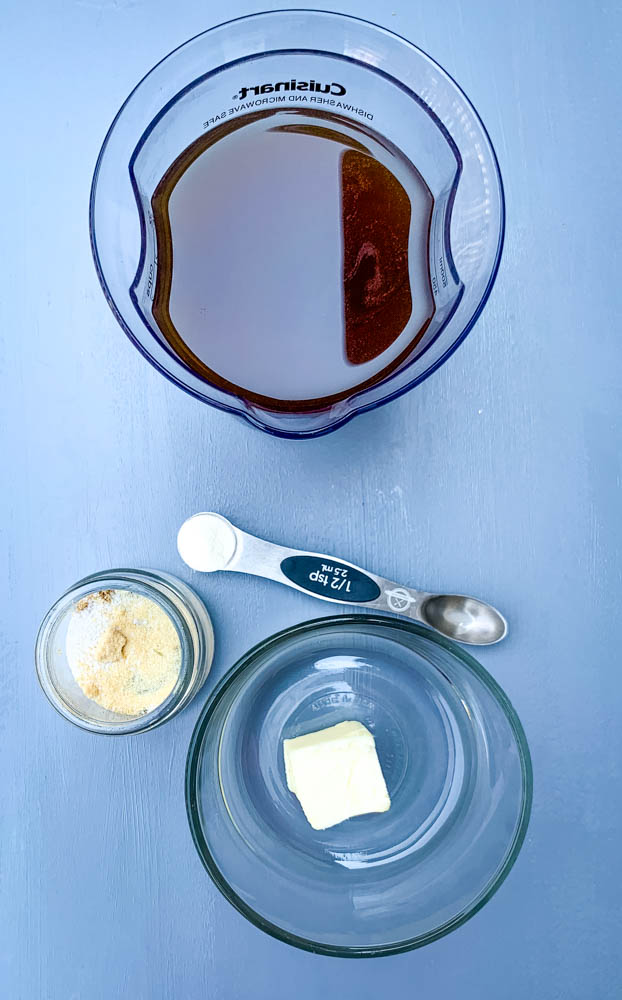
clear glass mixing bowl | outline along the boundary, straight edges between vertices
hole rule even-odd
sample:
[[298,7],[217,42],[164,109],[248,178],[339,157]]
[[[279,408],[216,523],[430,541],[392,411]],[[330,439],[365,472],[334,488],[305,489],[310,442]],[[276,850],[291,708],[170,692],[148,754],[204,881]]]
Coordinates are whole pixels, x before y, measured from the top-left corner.
[[[473,326],[487,299],[498,269],[504,235],[504,204],[502,184],[496,156],[481,120],[461,89],[437,63],[410,42],[376,25],[344,15],[310,10],[285,10],[253,15],[222,24],[193,38],[169,54],[143,78],[120,109],[106,137],[95,169],[90,202],[91,240],[97,271],[108,301],[123,329],[146,358],[174,383],[201,400],[243,417],[262,430],[286,437],[311,437],[333,430],[358,413],[387,402],[421,382],[448,358]],[[273,410],[196,374],[172,349],[148,310],[157,260],[149,198],[170,163],[197,138],[219,123],[245,113],[250,105],[239,103],[249,84],[269,80],[333,80],[327,101],[339,100],[340,114],[357,126],[364,122],[418,168],[434,199],[428,256],[436,313],[420,341],[393,360],[380,381],[357,388],[326,405],[285,412]],[[269,109],[275,94],[262,95],[258,86],[249,92]],[[295,94],[276,96],[293,101]]]
[[[525,837],[533,788],[530,757],[523,729],[505,694],[478,662],[455,644],[417,624],[380,616],[356,615],[320,619],[295,626],[260,643],[240,660],[211,696],[197,724],[190,746],[186,774],[186,801],[193,839],[206,869],[228,900],[253,923],[276,937],[306,950],[347,957],[389,954],[421,946],[456,928],[483,906],[510,872]],[[362,722],[373,734],[391,800],[389,812],[356,817],[321,832],[311,828],[286,783],[281,741],[352,719]]]

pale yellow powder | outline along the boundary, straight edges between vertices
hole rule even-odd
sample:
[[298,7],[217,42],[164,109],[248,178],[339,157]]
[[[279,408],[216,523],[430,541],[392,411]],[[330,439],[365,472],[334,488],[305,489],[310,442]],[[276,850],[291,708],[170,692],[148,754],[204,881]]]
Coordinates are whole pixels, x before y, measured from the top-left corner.
[[166,699],[175,686],[181,667],[181,646],[177,631],[170,617],[155,601],[131,591],[109,590],[90,594],[78,603],[70,620],[66,641],[67,658],[74,677],[86,696],[104,708],[123,715],[137,716],[153,710]]

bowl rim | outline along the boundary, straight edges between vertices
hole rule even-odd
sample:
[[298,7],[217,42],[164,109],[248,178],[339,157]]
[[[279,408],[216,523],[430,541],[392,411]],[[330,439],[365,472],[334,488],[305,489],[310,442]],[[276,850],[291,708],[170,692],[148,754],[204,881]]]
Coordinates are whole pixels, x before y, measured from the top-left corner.
[[[498,274],[505,240],[506,214],[505,192],[497,154],[486,126],[472,101],[450,73],[423,49],[404,36],[374,21],[351,14],[319,8],[284,8],[268,9],[228,19],[192,36],[176,46],[151,66],[132,89],[117,111],[107,131],[99,151],[92,179],[89,198],[89,232],[91,249],[97,275],[106,300],[122,330],[146,360],[161,374],[180,389],[202,402],[238,417],[255,427],[273,436],[288,439],[310,439],[328,434],[346,424],[355,417],[397,399],[426,380],[449,359],[466,338],[479,318],[490,296]],[[100,258],[95,221],[99,178],[108,145],[122,116],[151,74],[183,48],[231,25],[246,21],[254,21],[276,15],[306,15],[356,23],[389,36],[410,49],[414,55],[422,57],[447,79],[470,108],[488,146],[499,199],[499,229],[493,264],[478,303],[461,331],[443,353],[417,376],[379,398],[365,401],[365,393],[353,393],[349,400],[353,406],[345,412],[336,413],[331,421],[316,428],[296,431],[277,427],[261,420],[256,409],[247,407],[243,398],[232,396],[232,401],[212,398],[188,384],[153,355],[127,324],[110,290]]]
[[[530,753],[524,729],[516,712],[506,693],[487,670],[469,653],[455,643],[425,626],[405,619],[401,620],[387,615],[362,613],[330,616],[308,620],[275,633],[256,644],[238,659],[211,693],[196,723],[191,739],[186,760],[185,783],[186,811],[194,845],[205,868],[215,885],[230,903],[253,924],[276,939],[310,952],[334,957],[361,958],[397,954],[416,949],[443,937],[466,922],[488,902],[508,876],[519,854],[527,833],[533,798],[533,772]],[[196,783],[204,735],[217,706],[234,681],[252,665],[257,656],[283,646],[295,637],[334,627],[357,626],[361,624],[388,627],[417,636],[440,646],[453,655],[482,681],[499,704],[511,727],[518,749],[521,767],[523,792],[520,815],[513,838],[501,867],[471,905],[446,923],[423,935],[386,945],[355,947],[335,946],[290,933],[262,916],[240,897],[230,885],[211,854],[202,831],[197,802]]]

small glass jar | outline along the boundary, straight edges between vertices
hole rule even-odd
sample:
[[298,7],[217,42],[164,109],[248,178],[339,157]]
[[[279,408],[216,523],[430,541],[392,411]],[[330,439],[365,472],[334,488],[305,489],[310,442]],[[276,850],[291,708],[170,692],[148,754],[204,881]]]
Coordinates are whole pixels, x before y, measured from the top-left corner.
[[[88,576],[73,585],[51,607],[40,626],[35,647],[35,661],[39,681],[46,696],[53,706],[65,719],[89,731],[111,735],[131,734],[150,730],[171,718],[189,703],[206,680],[213,659],[214,639],[210,617],[202,601],[185,583],[166,573],[150,570],[113,569]],[[73,676],[66,654],[66,638],[69,622],[78,602],[88,595],[103,590],[124,590],[138,594],[155,602],[167,615],[177,631],[181,648],[181,667],[173,691],[150,712],[136,716],[123,715],[105,709],[86,696]]]

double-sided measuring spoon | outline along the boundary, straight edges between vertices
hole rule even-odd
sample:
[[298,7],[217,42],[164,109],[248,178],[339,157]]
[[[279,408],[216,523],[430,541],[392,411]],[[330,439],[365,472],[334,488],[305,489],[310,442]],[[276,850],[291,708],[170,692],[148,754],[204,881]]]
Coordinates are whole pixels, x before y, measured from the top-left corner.
[[261,576],[289,586],[321,599],[337,603],[361,605],[369,609],[388,611],[422,622],[449,638],[468,644],[483,645],[496,643],[507,635],[507,624],[503,616],[491,605],[471,597],[451,594],[435,594],[401,586],[344,561],[330,556],[287,548],[264,540],[243,531],[218,513],[198,513],[184,522],[178,534],[178,550],[183,560],[193,569],[205,572],[225,570]]

